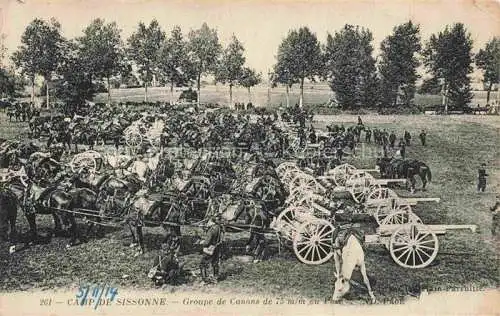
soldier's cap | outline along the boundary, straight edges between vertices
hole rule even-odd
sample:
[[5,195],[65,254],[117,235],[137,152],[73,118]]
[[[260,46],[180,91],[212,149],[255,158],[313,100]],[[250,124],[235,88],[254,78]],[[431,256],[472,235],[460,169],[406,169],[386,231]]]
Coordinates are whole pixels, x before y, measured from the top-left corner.
[[482,163],[481,166],[486,166],[486,163]]

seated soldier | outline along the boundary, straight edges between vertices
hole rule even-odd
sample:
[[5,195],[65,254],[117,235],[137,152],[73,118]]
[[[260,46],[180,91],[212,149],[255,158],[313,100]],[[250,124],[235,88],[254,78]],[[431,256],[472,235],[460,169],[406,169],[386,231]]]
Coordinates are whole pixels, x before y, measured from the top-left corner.
[[176,255],[175,249],[171,246],[167,246],[167,244],[163,244],[159,254],[155,259],[153,267],[149,270],[148,277],[154,282],[156,286],[160,286],[164,284],[174,284],[178,281],[178,277],[181,275],[184,263],[180,263]]

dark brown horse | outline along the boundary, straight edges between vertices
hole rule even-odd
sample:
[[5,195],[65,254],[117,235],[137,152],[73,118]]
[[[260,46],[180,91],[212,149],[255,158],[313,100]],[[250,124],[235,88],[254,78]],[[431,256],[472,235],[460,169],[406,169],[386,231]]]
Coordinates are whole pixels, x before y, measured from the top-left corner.
[[54,185],[50,187],[44,188],[30,182],[25,190],[23,205],[25,209],[25,213],[29,224],[32,241],[37,240],[37,234],[36,215],[44,214],[53,216],[55,225],[54,232],[56,235],[63,232],[63,226],[69,226],[70,234],[70,241],[67,247],[75,245],[78,240],[82,241],[75,218],[75,216],[80,216],[82,212],[77,211],[84,210],[90,217],[98,215],[96,204],[97,197],[96,193],[89,189],[85,188],[79,188],[71,189],[58,185]]

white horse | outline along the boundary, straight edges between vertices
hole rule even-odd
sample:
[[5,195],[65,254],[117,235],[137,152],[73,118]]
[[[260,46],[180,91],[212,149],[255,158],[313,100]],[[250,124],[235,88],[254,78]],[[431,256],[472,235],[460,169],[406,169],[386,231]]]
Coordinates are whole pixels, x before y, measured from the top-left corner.
[[340,300],[350,289],[350,282],[353,271],[356,267],[359,267],[365,284],[368,290],[372,303],[376,303],[376,299],[374,295],[367,275],[365,261],[364,251],[358,238],[353,235],[352,233],[348,232],[347,240],[343,246],[339,246],[338,237],[336,240],[336,247],[334,251],[335,273],[336,281],[334,285],[334,291],[332,299],[335,302]]

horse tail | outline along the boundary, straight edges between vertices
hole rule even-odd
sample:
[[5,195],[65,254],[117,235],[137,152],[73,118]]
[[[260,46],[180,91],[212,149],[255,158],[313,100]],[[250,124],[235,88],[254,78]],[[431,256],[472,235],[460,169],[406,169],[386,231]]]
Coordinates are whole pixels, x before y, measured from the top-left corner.
[[426,178],[430,183],[432,179],[432,174],[430,168],[426,165],[424,164],[420,167],[423,172],[424,177],[426,177]]
[[426,167],[427,173],[427,178],[430,183],[432,179],[432,176],[431,169],[428,167]]

